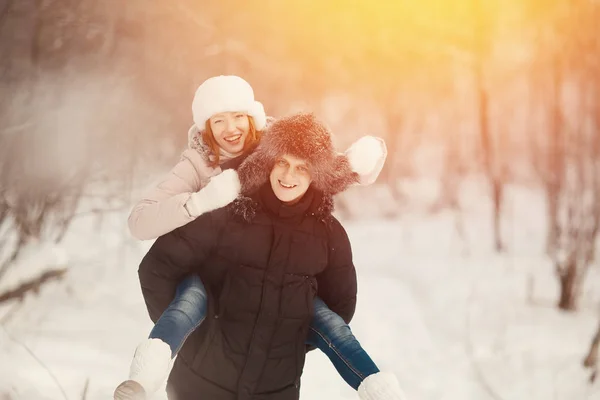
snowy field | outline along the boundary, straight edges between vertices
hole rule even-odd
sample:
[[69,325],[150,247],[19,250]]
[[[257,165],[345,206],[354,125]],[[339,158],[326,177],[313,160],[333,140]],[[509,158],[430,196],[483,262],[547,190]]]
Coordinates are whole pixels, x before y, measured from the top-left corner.
[[[544,255],[545,226],[543,200],[535,191],[516,187],[509,188],[502,228],[508,251],[497,255],[493,250],[490,205],[478,182],[465,183],[461,190],[462,211],[428,212],[428,206],[435,198],[437,185],[424,181],[404,184],[404,191],[413,194],[394,219],[377,217],[381,204],[368,208],[371,216],[344,222],[352,242],[359,279],[359,302],[352,329],[382,369],[395,372],[410,400],[600,400],[600,383],[591,386],[581,364],[598,321],[600,294],[600,274],[597,266],[590,269],[580,311],[569,315],[555,309],[558,289],[551,264]],[[0,308],[0,398],[33,400],[56,399],[110,399],[117,384],[126,377],[134,347],[151,329],[137,280],[137,266],[149,244],[136,242],[128,238],[125,212],[106,216],[101,222],[93,218],[78,220],[59,249],[41,244],[30,248],[12,274],[0,284],[0,291],[41,269],[63,264],[70,269],[65,281],[46,285],[37,296],[29,296],[22,302],[7,303]],[[302,399],[357,399],[356,393],[347,387],[325,356],[316,351],[308,354],[302,384]],[[348,194],[358,209],[375,202],[363,192]]]

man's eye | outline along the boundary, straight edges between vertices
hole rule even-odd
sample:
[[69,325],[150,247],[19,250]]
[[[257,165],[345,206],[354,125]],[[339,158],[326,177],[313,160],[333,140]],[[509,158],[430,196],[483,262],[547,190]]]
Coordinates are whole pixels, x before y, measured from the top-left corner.
[[242,118],[246,116],[245,114],[240,114],[236,115],[236,118]]
[[224,120],[221,119],[213,121],[213,123],[218,124],[218,123],[222,123],[223,121]]

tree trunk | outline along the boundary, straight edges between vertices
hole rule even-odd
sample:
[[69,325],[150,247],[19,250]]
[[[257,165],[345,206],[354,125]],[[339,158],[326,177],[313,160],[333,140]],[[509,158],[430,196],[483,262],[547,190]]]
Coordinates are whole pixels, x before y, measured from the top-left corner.
[[403,173],[404,165],[399,166],[395,163],[405,153],[402,147],[403,133],[401,129],[402,125],[402,121],[401,114],[398,110],[397,101],[394,96],[394,93],[390,93],[384,98],[386,103],[387,133],[387,137],[386,144],[388,153],[388,157],[380,174],[380,181],[387,183],[389,187],[394,200],[399,203],[402,201],[402,194],[398,187],[398,180]]
[[494,176],[492,179],[493,192],[494,214],[494,229],[495,247],[497,252],[501,252],[505,249],[502,241],[501,228],[501,211],[503,192],[503,186],[501,180]]
[[583,365],[588,368],[596,368],[598,363],[598,359],[600,344],[600,322],[599,324],[594,337],[592,340],[588,354],[585,359]]
[[481,62],[476,65],[476,76],[478,111],[478,122],[482,148],[483,164],[492,190],[493,210],[494,213],[493,218],[494,242],[495,246],[497,252],[503,251],[504,247],[502,240],[500,227],[501,221],[501,204],[503,196],[503,183],[494,154],[499,150],[494,148],[492,134],[489,128],[489,96],[484,85],[483,78],[483,74]]
[[560,296],[558,304],[558,308],[565,311],[575,311],[577,307],[578,286],[577,283],[577,264],[575,260],[569,260],[566,268],[561,269],[559,274],[560,292]]
[[585,368],[589,368],[593,371],[589,379],[590,383],[594,383],[597,377],[599,368],[598,357],[600,349],[600,322],[597,329],[597,330],[593,339],[592,340],[588,354],[584,360],[583,364]]

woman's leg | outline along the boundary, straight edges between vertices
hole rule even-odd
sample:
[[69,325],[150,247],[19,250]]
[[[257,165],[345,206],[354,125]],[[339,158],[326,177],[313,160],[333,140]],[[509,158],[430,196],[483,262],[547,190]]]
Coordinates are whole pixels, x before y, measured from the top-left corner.
[[114,394],[114,400],[122,400],[145,399],[145,396],[156,392],[165,381],[171,366],[172,359],[176,356],[187,338],[202,322],[206,316],[207,310],[207,295],[204,285],[198,276],[192,274],[178,285],[174,299],[163,313],[151,331],[148,339],[137,346],[130,369],[129,379],[118,386]]
[[174,358],[181,348],[188,336],[199,326],[206,317],[207,309],[207,295],[206,290],[200,278],[196,275],[191,275],[180,283],[177,288],[175,298],[161,316],[151,331],[149,337],[151,339],[159,339],[168,344],[171,350],[171,357]]
[[407,400],[394,374],[387,372],[381,372],[352,333],[350,328],[341,317],[332,311],[328,307],[318,296],[314,301],[315,315],[311,324],[307,341],[308,345],[314,345],[320,349],[328,356],[343,379],[358,392],[360,400]]
[[340,316],[328,308],[328,307],[320,298],[316,297],[314,301],[315,314],[310,327],[307,342],[309,344],[317,347],[327,355],[343,379],[352,387],[356,390],[367,376],[380,372],[379,369],[367,353],[362,347],[352,332],[350,328]]

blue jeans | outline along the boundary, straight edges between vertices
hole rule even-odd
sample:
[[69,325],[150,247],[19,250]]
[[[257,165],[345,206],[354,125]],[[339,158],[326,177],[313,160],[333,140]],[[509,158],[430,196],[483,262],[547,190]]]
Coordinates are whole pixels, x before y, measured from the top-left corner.
[[[352,387],[356,390],[366,377],[380,371],[375,364],[354,336],[350,328],[341,317],[332,311],[328,307],[318,296],[314,301],[315,314],[311,323],[306,343],[318,348],[327,355],[342,378]],[[178,285],[174,299],[163,313],[150,333],[149,337],[160,339],[170,346],[174,358],[187,338],[202,322],[205,318],[207,313],[207,295],[204,285],[198,276],[192,274]]]

